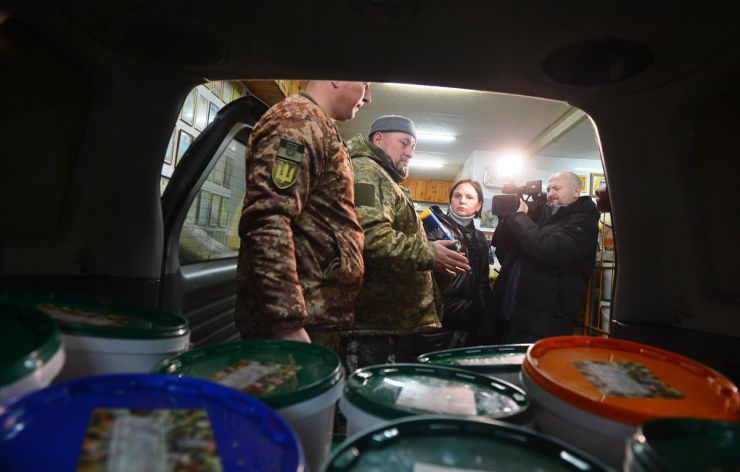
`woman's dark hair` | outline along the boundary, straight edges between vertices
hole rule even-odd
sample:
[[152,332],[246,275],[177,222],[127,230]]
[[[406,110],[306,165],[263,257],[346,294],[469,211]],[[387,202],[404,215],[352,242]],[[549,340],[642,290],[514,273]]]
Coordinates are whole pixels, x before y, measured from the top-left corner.
[[453,194],[457,187],[462,184],[467,183],[471,185],[476,191],[479,202],[481,205],[480,209],[475,213],[474,217],[479,218],[483,207],[484,199],[483,192],[481,186],[477,181],[470,179],[462,179],[453,185],[450,190],[449,195],[448,201],[451,202]]

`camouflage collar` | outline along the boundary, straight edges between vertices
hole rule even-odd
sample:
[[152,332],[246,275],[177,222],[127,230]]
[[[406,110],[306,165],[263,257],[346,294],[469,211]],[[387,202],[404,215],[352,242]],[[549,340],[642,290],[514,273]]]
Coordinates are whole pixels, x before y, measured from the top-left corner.
[[304,91],[302,91],[298,94],[306,98],[320,108],[322,107],[318,104],[318,103],[311,95]]
[[326,117],[332,124],[339,140],[346,148],[346,144],[343,139],[334,119],[329,116],[325,111],[311,95],[304,91],[300,91],[299,95],[307,99],[317,106]]
[[[351,157],[369,157],[380,165],[391,177],[396,183],[401,183],[407,178],[400,170],[396,168],[390,157],[382,149],[375,145],[365,138],[361,138],[363,144],[367,152],[353,153]],[[358,142],[360,137],[359,135],[352,140]]]

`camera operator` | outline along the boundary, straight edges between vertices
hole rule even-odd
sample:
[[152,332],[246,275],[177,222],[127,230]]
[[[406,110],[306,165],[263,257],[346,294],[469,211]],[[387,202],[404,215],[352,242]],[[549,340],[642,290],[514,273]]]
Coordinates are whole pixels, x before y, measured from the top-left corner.
[[537,215],[528,214],[530,207],[521,199],[514,215],[501,218],[491,241],[501,265],[501,272],[494,285],[491,305],[495,321],[484,329],[487,343],[522,343],[533,342],[545,337],[573,334],[575,324],[584,307],[587,282],[595,264],[598,230],[598,211],[589,196],[579,197],[583,184],[576,174],[569,172],[559,172],[548,179],[547,204]]

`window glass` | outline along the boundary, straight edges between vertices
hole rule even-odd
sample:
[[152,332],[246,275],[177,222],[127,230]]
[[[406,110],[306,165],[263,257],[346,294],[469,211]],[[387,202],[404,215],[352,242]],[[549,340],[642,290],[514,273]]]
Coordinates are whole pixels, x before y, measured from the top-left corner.
[[[193,141],[213,120],[220,109],[228,103],[244,95],[245,85],[238,81],[220,81],[211,82],[195,87],[186,97],[179,114],[178,119],[166,150],[161,173],[162,177],[169,178],[187,149]],[[210,177],[213,182],[224,182],[226,172],[232,170],[227,167],[234,164],[220,163],[218,174]]]
[[[180,263],[186,264],[233,257],[237,255],[239,246],[238,225],[244,193],[244,181],[237,176],[244,175],[245,144],[234,139],[226,148],[213,167],[190,207],[180,235]],[[240,81],[217,81],[195,87],[186,97],[163,160],[160,188],[163,192],[172,173],[189,146],[214,118],[218,110],[233,100],[243,96],[245,87]]]
[[238,232],[238,226],[245,190],[244,181],[239,179],[229,179],[230,186],[225,186],[224,172],[227,163],[232,172],[238,175],[244,175],[244,158],[246,151],[245,145],[234,139],[225,149],[192,203],[181,232],[180,241],[180,264],[186,264],[233,257],[237,256],[240,242]]

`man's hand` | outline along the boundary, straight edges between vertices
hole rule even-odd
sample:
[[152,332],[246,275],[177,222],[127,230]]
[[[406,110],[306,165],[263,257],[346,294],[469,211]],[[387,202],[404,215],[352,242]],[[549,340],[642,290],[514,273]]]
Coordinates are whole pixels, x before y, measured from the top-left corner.
[[434,271],[446,273],[451,275],[464,274],[471,270],[468,259],[463,255],[455,251],[448,248],[454,245],[457,241],[441,240],[431,242],[435,254]]
[[302,328],[294,328],[282,330],[274,333],[273,338],[276,339],[291,340],[300,341],[308,343],[311,343],[311,339],[305,329],[301,327]]
[[519,206],[517,210],[517,212],[524,212],[525,214],[528,213],[528,208],[529,210],[527,203],[522,199],[520,199]]
[[596,203],[597,209],[601,212],[611,212],[610,197],[605,182],[602,182],[600,186],[595,190],[596,199]]

